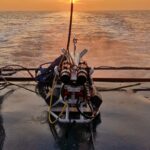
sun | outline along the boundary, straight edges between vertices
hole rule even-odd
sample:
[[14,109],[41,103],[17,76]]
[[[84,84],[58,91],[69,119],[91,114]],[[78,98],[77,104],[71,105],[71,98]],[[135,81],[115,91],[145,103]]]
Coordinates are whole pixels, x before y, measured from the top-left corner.
[[60,2],[64,2],[68,4],[68,3],[72,2],[75,3],[79,3],[81,1],[79,0],[59,0]]
[[74,4],[75,3],[79,2],[79,0],[73,0]]
[[[78,0],[73,0],[73,1],[73,3],[76,3],[80,1]],[[72,1],[72,0],[69,0],[71,1]]]

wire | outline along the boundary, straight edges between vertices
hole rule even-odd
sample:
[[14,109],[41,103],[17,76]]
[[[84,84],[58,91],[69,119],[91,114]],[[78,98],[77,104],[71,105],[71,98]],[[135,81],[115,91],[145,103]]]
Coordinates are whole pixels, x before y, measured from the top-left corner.
[[4,83],[3,82],[0,86],[0,90],[2,90],[6,89],[9,85],[10,84]]
[[34,77],[28,68],[24,67],[20,65],[8,65],[6,66],[5,66],[1,68],[0,69],[1,74],[0,75],[3,75],[3,71],[8,68],[12,68],[12,69],[14,72],[12,75],[18,72],[20,71],[14,71],[16,70],[12,67],[19,67],[23,69],[25,69],[25,71],[27,71],[31,78],[34,79],[36,79]]
[[136,86],[140,86],[142,84],[140,83],[135,83],[137,84],[132,84],[124,86],[120,86],[115,88],[97,88],[98,91],[117,91],[121,90],[125,88],[135,87]]
[[90,116],[82,112],[79,107],[81,103],[79,99],[78,98],[76,105],[76,107],[80,114],[84,117],[88,119],[94,119],[95,117],[93,111],[92,113],[93,110],[90,104],[88,103],[86,103],[90,106],[89,107],[91,110],[92,115]]
[[[15,71],[13,67],[10,66],[5,66],[6,67],[0,68],[0,75],[2,75],[2,76],[11,76],[17,73],[16,69]],[[7,69],[7,73],[3,73],[5,69],[6,70]],[[8,73],[8,72],[10,72]],[[8,71],[9,70],[9,71]]]
[[16,86],[23,89],[31,92],[34,93],[38,94],[36,91],[29,89],[18,84],[15,84],[6,80],[5,77],[1,76],[1,77],[4,81],[4,83],[2,83],[3,87],[1,88],[0,89],[1,90],[2,90],[8,87],[9,86],[13,86],[11,85]]
[[74,65],[74,62],[72,56],[71,58],[70,49],[70,43],[72,30],[73,16],[74,9],[74,5],[73,0],[71,0],[71,4],[70,13],[70,17],[69,30],[68,35],[67,48],[66,49],[68,53],[69,58],[68,58],[70,63]]
[[42,64],[39,66],[41,67],[45,65],[49,65],[53,62],[47,62]]
[[[37,94],[37,92],[22,86],[18,84],[15,84],[6,80],[5,76],[11,76],[17,73],[18,72],[20,71],[16,71],[15,68],[12,67],[19,67],[25,69],[25,71],[29,72],[28,73],[31,77],[31,78],[35,79],[35,78],[32,74],[29,69],[20,65],[8,65],[6,66],[5,66],[1,68],[0,69],[0,76],[3,80],[5,82],[1,84],[0,87],[1,87],[0,90],[2,90],[8,87],[9,86],[13,85],[21,88],[26,90]],[[2,73],[7,69],[11,69],[13,71],[10,73]]]
[[[68,105],[69,104],[65,103],[62,110],[58,116],[58,118],[54,120],[52,120],[51,116],[51,112],[53,101],[53,95],[55,87],[57,80],[56,82],[57,77],[56,73],[53,80],[52,88],[51,92],[50,90],[48,94],[50,94],[50,101],[49,108],[48,113],[49,111],[48,117],[50,124],[55,124],[57,121],[63,114],[65,110]],[[60,68],[60,64],[61,65],[63,60],[65,56],[66,55],[64,55],[61,60],[59,66]]]
[[72,30],[72,26],[73,16],[74,7],[73,0],[71,0],[71,8],[70,13],[71,11],[70,16],[70,22],[69,26],[68,39],[67,46],[67,50],[69,53],[70,42]]
[[126,66],[120,67],[106,66],[101,66],[93,68],[96,70],[150,70],[150,67],[136,67]]
[[[71,0],[71,6],[70,15],[70,19],[69,30],[68,35],[67,50],[66,48],[69,58],[67,57],[70,63],[73,64],[74,64],[74,62],[70,54],[69,48],[70,46],[70,42],[72,30],[73,13],[74,7],[73,0]],[[57,119],[53,121],[52,122],[51,115],[51,111],[53,98],[53,94],[55,86],[57,81],[56,82],[57,75],[55,74],[53,81],[52,87],[52,91],[49,92],[50,96],[50,100],[49,111],[49,121],[51,124],[55,124],[57,121]],[[58,118],[60,118],[68,105],[69,104],[65,103],[63,108],[59,115],[58,114]],[[60,67],[62,63],[65,56],[65,53],[64,56],[61,61],[59,65],[59,67]]]

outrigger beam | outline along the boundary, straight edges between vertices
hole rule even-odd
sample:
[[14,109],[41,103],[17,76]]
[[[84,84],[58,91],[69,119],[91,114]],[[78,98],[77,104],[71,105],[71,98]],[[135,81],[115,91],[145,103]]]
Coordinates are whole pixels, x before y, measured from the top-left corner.
[[141,70],[148,70],[146,71],[150,70],[150,67],[131,67],[127,66],[121,67],[113,67],[105,66],[103,67],[95,67],[94,70],[109,70],[107,71],[112,70],[113,72],[113,70],[117,71],[115,70],[122,71],[120,70],[124,71],[123,70],[129,71],[127,70],[132,70],[136,71],[137,70],[138,71],[139,70],[143,71]]
[[21,68],[12,68],[14,69],[9,68],[5,68],[1,70],[0,71],[2,72],[6,72],[11,71],[9,72],[13,71],[17,71],[15,72],[20,71],[35,71],[39,69],[37,68],[25,68],[27,69]]
[[[150,78],[93,78],[93,81],[98,82],[117,82],[115,83],[124,82],[150,82]],[[14,82],[31,82],[35,81],[35,78],[27,77],[5,77],[5,81]],[[0,82],[3,82],[4,80],[4,79],[0,77]]]
[[[127,70],[131,71],[130,70],[136,71],[137,69],[137,71],[142,70],[140,71],[144,70],[142,71],[147,70],[147,71],[150,70],[150,67],[109,67],[105,66],[107,67],[96,67],[93,69],[97,71],[102,70],[107,70],[105,71],[109,70],[107,71],[112,70],[113,72],[113,70],[117,71],[115,70],[122,71],[120,70],[124,71],[123,70],[129,71]],[[26,70],[31,71],[35,71],[39,69],[37,68],[26,68],[28,69],[20,68],[15,68],[13,69],[9,68],[5,68],[1,71],[28,71]]]
[[[25,71],[29,71],[33,72],[39,69],[37,68],[12,68],[14,69],[8,68],[2,68],[4,69],[0,69],[0,74],[3,77],[0,77],[0,82],[3,82],[5,77],[5,81],[16,82],[30,82],[35,81],[35,78],[27,77],[19,77],[7,76],[3,76],[2,74],[6,72],[17,72],[15,73],[22,71],[20,72]],[[118,77],[114,78],[108,78],[110,77],[106,78],[101,77],[99,78],[94,78],[93,80],[96,82],[117,82],[115,83],[120,82],[150,82],[150,78],[116,78]],[[112,67],[105,66],[101,67],[95,67],[94,70],[100,71],[98,70],[105,71],[110,71],[108,70],[114,71],[112,70],[118,71],[116,70],[121,71],[132,71],[130,70],[136,71],[140,71],[138,70],[145,71],[149,71],[150,69],[150,67],[130,67],[126,66],[122,67]]]
[[27,77],[9,77],[1,78],[0,76],[0,82],[4,82],[2,81],[6,82],[4,81],[15,82],[31,82],[36,81],[35,78]]
[[92,79],[96,82],[117,82],[115,83],[120,82],[150,82],[150,78],[94,78]]

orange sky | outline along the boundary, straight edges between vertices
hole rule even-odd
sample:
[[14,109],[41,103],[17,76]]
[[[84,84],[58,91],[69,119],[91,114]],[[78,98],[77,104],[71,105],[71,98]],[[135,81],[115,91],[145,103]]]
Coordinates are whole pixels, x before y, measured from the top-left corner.
[[[143,9],[146,10],[150,10],[150,0],[75,0],[79,2],[76,3],[76,10],[89,11],[91,11],[96,10],[94,11],[101,10],[139,10]],[[68,4],[69,0],[0,0],[0,11],[7,10],[46,10],[51,11],[64,10],[68,10],[69,6]]]

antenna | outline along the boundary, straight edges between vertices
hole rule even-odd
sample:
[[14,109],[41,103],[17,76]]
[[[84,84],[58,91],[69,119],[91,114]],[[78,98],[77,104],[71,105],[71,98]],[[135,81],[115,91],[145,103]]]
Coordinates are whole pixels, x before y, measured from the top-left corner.
[[67,49],[68,53],[69,52],[70,44],[71,35],[72,31],[72,25],[73,17],[74,5],[73,0],[71,0],[71,5],[70,16],[70,20],[69,29],[68,36]]

